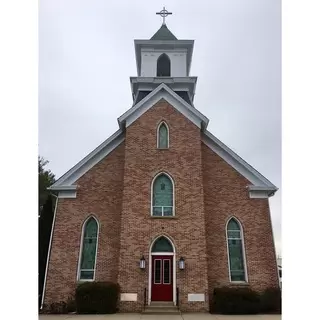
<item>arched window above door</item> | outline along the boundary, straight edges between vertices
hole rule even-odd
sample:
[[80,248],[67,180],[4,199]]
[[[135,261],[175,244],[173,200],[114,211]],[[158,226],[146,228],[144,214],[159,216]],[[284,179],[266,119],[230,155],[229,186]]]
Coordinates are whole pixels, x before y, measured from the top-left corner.
[[152,252],[173,252],[173,248],[171,243],[170,242],[166,237],[162,236],[155,241],[155,242],[152,247]]
[[173,181],[170,176],[164,173],[160,173],[153,181],[152,186],[152,216],[174,216],[174,188]]
[[170,73],[171,65],[170,59],[167,54],[163,53],[164,54],[160,55],[157,61],[157,77],[170,77]]

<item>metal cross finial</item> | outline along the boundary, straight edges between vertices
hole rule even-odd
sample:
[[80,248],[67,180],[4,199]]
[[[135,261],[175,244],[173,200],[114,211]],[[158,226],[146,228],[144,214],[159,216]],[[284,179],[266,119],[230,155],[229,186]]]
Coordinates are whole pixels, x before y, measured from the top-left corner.
[[168,12],[165,8],[164,6],[163,8],[160,12],[156,12],[156,14],[161,16],[163,19],[163,24],[165,24],[165,19],[168,15],[172,15],[172,12]]

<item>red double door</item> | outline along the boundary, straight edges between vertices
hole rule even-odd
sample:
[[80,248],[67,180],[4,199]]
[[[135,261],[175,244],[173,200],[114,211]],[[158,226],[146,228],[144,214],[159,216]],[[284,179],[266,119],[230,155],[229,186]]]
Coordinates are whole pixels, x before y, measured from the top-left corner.
[[155,255],[156,256],[152,256],[152,282],[151,301],[173,301],[173,256],[167,256],[163,255],[159,256]]

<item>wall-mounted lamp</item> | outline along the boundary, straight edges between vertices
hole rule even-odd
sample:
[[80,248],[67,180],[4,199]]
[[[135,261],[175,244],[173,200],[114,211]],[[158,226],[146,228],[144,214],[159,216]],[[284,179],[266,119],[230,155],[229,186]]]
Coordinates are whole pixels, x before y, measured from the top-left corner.
[[142,256],[140,260],[140,269],[145,269],[146,262],[144,256]]
[[185,261],[183,257],[181,257],[179,261],[179,268],[180,270],[184,270],[185,268]]

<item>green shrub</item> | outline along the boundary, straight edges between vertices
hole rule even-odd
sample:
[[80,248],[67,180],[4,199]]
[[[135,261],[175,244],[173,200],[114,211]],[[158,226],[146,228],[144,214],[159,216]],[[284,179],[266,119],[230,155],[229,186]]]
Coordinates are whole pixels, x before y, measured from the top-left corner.
[[73,297],[69,297],[66,304],[68,306],[66,306],[68,314],[69,313],[76,312],[76,303],[74,298]]
[[221,288],[217,288],[214,290],[211,305],[211,313],[230,314],[255,314],[259,313],[260,303],[259,294],[249,288],[234,288],[225,287]]
[[117,309],[117,305],[120,289],[119,285],[115,283],[109,282],[85,282],[77,287],[75,296],[77,313],[84,314],[107,314],[116,313]]
[[50,304],[49,309],[49,313],[52,314],[64,314],[68,313],[67,308],[67,304],[63,301],[59,301],[61,302],[55,302]]
[[260,296],[260,304],[261,312],[264,313],[277,313],[277,314],[281,313],[281,292],[280,288],[267,288]]

